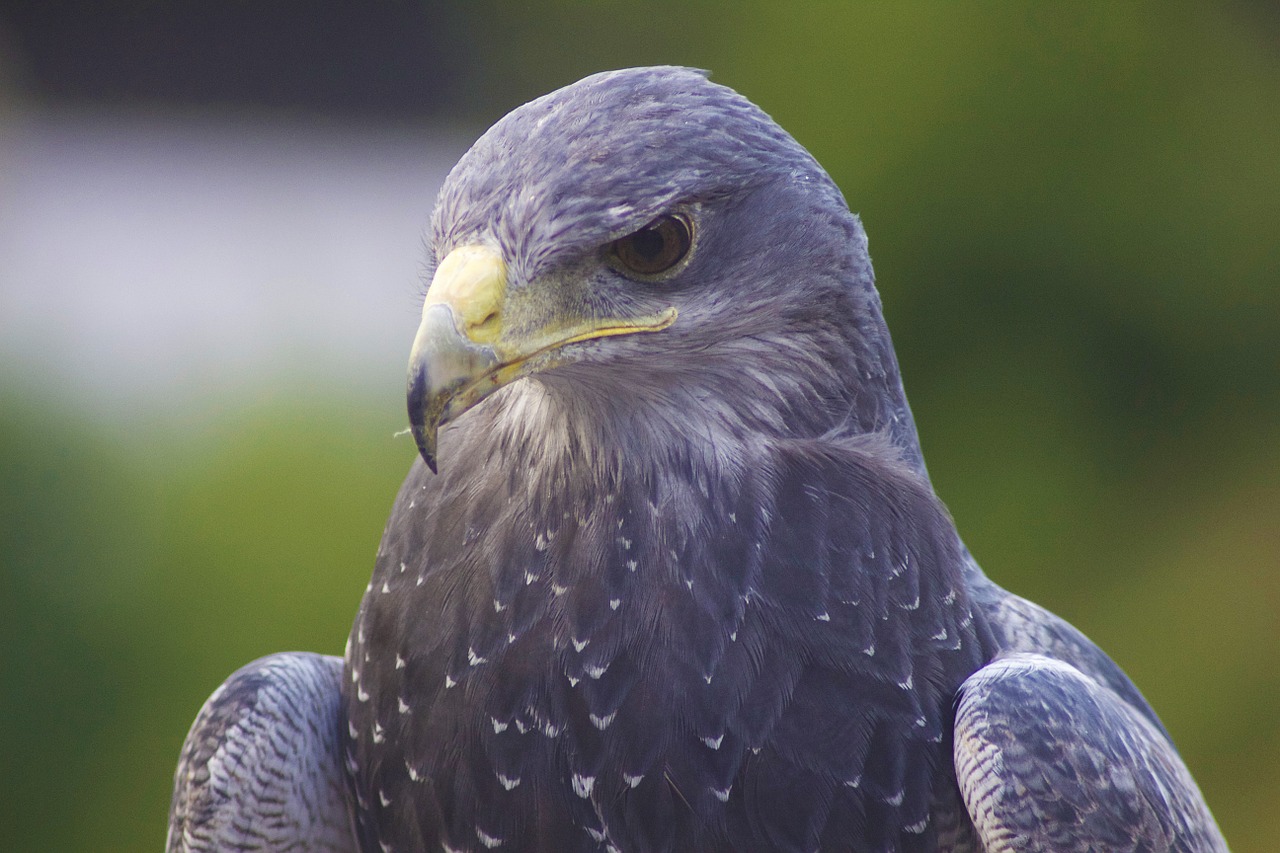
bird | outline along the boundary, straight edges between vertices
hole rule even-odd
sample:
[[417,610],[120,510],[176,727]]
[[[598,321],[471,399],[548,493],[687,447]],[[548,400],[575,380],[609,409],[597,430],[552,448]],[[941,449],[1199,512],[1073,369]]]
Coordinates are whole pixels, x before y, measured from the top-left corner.
[[600,72],[514,109],[480,137],[444,180],[428,227],[423,316],[410,352],[406,400],[418,454],[397,496],[342,658],[292,653],[249,665],[211,697],[190,731],[176,774],[168,849],[290,849],[542,853],[670,851],[1227,851],[1227,845],[1200,791],[1155,712],[1120,667],[1072,625],[986,578],[929,479],[875,282],[864,226],[816,159],[756,105],[700,70],[663,66]]

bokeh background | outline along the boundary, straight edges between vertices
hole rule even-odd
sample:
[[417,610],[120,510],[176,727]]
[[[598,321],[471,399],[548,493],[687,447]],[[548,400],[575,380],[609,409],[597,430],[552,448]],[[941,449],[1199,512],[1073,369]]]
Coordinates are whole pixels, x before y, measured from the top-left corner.
[[764,106],[826,165],[863,219],[934,481],[975,554],[995,580],[1056,610],[1100,642],[1130,673],[1165,719],[1236,851],[1273,850],[1280,829],[1280,15],[1272,2],[889,4],[482,2],[76,2],[9,0],[0,12],[0,844],[4,850],[158,850],[163,842],[172,770],[185,730],[207,694],[239,664],[280,649],[339,652],[370,571],[385,515],[414,449],[403,428],[403,370],[420,300],[421,233],[442,175],[473,137],[512,106],[599,69],[666,62],[701,66]]

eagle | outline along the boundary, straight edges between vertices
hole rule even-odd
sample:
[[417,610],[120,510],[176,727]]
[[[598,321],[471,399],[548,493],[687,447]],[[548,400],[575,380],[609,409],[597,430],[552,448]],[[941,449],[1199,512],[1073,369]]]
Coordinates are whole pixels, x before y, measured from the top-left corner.
[[1121,669],[1072,625],[989,581],[970,554],[930,483],[873,276],[864,229],[817,160],[753,103],[696,70],[657,66],[596,74],[517,108],[480,137],[444,181],[427,233],[427,293],[408,368],[408,416],[419,453],[395,501],[343,658],[293,653],[268,657],[237,672],[206,702],[187,737],[176,774],[167,849],[585,853],[891,851],[1226,851],[1226,842],[1162,723]]

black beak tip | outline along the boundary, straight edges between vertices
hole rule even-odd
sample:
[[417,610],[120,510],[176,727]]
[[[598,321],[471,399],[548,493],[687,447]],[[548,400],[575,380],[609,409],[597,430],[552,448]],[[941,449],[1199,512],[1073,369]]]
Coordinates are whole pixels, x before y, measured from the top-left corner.
[[420,454],[423,460],[434,475],[438,473],[436,450],[436,442],[438,425],[435,418],[429,418],[424,410],[428,394],[425,370],[411,370],[408,385],[407,400],[411,431]]
[[411,422],[411,430],[421,457],[433,474],[438,474],[438,462],[435,450],[435,429],[427,427],[423,422]]

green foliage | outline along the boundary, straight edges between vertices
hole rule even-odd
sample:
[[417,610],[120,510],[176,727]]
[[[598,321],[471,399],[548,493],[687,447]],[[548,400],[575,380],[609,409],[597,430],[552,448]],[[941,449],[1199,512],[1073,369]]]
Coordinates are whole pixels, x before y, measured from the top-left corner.
[[393,439],[400,408],[311,401],[260,408],[225,416],[191,435],[102,436],[96,426],[7,400],[0,426],[0,546],[6,651],[2,683],[6,767],[2,800],[18,833],[6,850],[132,850],[161,848],[173,766],[187,727],[205,698],[230,672],[258,656],[291,648],[339,654],[369,574],[386,513],[415,449],[408,438]]

